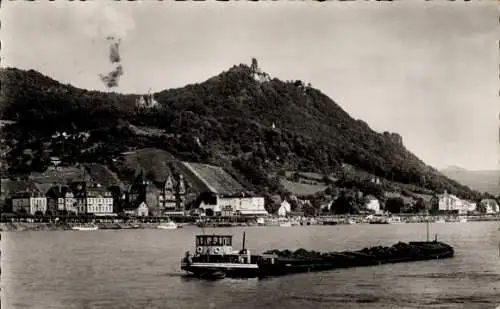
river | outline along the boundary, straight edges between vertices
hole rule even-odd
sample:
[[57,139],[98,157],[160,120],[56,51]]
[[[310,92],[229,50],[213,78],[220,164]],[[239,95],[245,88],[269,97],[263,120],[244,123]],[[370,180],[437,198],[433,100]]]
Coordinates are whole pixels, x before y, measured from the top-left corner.
[[[208,308],[213,309],[296,308],[496,308],[500,303],[500,263],[499,250],[500,234],[498,222],[472,222],[468,223],[438,223],[430,225],[431,238],[437,232],[439,240],[455,246],[455,258],[448,259],[336,270],[327,272],[299,274],[269,279],[224,279],[216,282],[184,277],[180,269],[180,260],[186,250],[193,250],[195,235],[202,232],[201,228],[191,227],[175,230],[107,230],[88,232],[64,231],[3,232],[1,243],[2,268],[1,272],[2,308],[30,309],[34,308],[77,309],[112,308]],[[391,245],[399,241],[425,240],[426,234],[425,224],[403,224],[381,225],[357,224],[359,225],[230,228],[205,229],[206,233],[230,233],[235,235],[232,246],[240,248],[242,232],[246,231],[248,248],[262,251],[274,248],[301,248],[325,251],[338,251],[348,249],[359,249],[371,245]]]

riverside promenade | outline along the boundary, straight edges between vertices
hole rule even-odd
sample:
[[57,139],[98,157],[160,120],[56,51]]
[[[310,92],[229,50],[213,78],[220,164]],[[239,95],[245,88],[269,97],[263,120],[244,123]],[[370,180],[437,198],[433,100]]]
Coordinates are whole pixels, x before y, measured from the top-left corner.
[[[282,217],[268,217],[263,220],[256,220],[252,219],[245,222],[234,222],[223,220],[210,220],[203,227],[225,228],[223,227],[280,226],[284,222],[290,222],[292,226],[324,225],[339,224],[368,224],[374,217],[376,221],[381,218],[387,219],[389,224],[394,223],[421,223],[430,222],[441,223],[489,221],[500,221],[500,214],[496,214],[463,216],[450,216],[436,215],[432,216],[404,214],[397,215],[377,216],[355,215],[338,215],[307,217],[302,216],[290,217],[286,218]],[[9,222],[4,222],[0,223],[0,231],[39,231],[62,230],[71,230],[73,223],[59,222],[37,222],[27,219],[17,219]],[[96,222],[95,224],[102,230],[112,229],[114,230],[134,228],[141,229],[156,229],[161,222],[147,222],[143,222],[137,220],[126,222],[121,221],[109,222]],[[201,226],[193,221],[186,223],[182,223],[182,226]]]

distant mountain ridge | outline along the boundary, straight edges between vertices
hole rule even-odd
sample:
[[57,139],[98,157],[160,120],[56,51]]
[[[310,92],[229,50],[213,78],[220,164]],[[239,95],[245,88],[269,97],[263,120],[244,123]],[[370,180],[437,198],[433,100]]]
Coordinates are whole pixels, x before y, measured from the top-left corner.
[[[204,82],[152,94],[158,104],[153,108],[144,108],[136,104],[140,96],[90,91],[59,83],[33,70],[1,69],[0,118],[17,122],[2,129],[1,135],[10,151],[5,159],[10,167],[8,174],[17,175],[44,170],[50,163],[50,156],[60,157],[65,165],[87,162],[106,164],[111,170],[116,170],[121,153],[143,148],[163,149],[179,160],[210,164],[222,167],[249,190],[257,192],[278,192],[283,190],[278,179],[267,176],[272,172],[283,170],[309,171],[325,174],[339,172],[344,162],[382,178],[439,191],[445,190],[467,197],[473,197],[476,193],[427,165],[405,148],[402,137],[396,133],[385,132],[381,134],[374,131],[363,121],[354,119],[335,102],[318,90],[300,80],[284,81],[271,77],[258,69],[256,61],[250,66],[240,64]],[[55,132],[66,132],[71,137],[54,137]],[[81,132],[89,133],[87,137],[81,137]]]
[[444,175],[475,190],[482,192],[486,192],[492,194],[496,196],[500,195],[500,170],[468,170],[464,168],[456,166],[450,166],[441,170]]

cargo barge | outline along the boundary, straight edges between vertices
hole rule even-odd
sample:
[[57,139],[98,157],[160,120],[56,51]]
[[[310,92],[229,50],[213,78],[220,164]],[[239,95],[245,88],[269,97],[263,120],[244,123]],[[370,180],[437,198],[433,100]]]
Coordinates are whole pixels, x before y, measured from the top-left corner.
[[232,247],[232,235],[196,235],[195,254],[187,252],[181,261],[181,269],[194,276],[202,278],[215,279],[227,277],[237,278],[266,277],[281,276],[295,273],[321,271],[351,267],[368,266],[384,264],[439,259],[450,258],[454,256],[453,246],[437,241],[437,236],[434,241],[399,242],[391,247],[380,246],[367,248],[357,251],[348,251],[324,253],[302,249],[294,251],[285,250],[281,251],[276,249],[259,254],[252,254],[250,250],[245,248],[245,234],[243,234],[243,249],[234,251]]

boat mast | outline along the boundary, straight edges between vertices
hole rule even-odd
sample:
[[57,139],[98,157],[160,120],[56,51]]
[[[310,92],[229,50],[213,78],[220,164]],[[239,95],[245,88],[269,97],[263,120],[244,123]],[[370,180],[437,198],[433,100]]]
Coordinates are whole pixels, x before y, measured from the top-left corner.
[[426,224],[426,241],[429,242],[429,220],[427,217]]
[[243,240],[242,247],[242,251],[245,250],[245,244],[246,236],[246,232],[243,232]]

